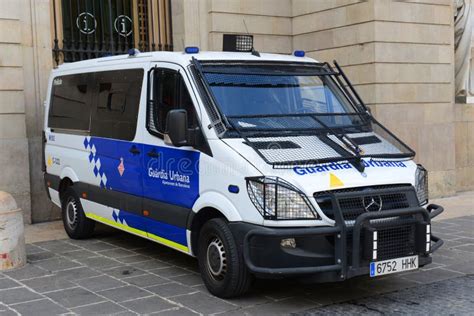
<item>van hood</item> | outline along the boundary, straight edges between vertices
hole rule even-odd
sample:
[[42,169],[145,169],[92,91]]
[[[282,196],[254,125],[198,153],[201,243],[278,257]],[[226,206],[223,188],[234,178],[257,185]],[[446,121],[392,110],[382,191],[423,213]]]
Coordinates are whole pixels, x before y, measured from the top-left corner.
[[255,150],[245,143],[244,139],[240,138],[230,138],[222,140],[253,165],[265,176],[273,176],[280,177],[296,186],[307,195],[311,196],[316,192],[357,187],[393,184],[415,184],[415,175],[417,166],[412,160],[388,159],[376,159],[364,158],[363,163],[366,169],[360,173],[353,165],[345,161],[325,163],[317,165],[296,165],[280,166],[274,167],[270,164],[266,163]]

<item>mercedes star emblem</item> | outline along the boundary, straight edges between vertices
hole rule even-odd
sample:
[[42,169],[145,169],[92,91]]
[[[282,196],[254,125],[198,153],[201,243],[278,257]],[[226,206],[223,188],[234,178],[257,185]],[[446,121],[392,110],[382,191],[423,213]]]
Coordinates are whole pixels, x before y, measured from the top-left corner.
[[378,212],[382,210],[382,204],[383,204],[381,196],[365,196],[362,201],[364,209],[368,212]]

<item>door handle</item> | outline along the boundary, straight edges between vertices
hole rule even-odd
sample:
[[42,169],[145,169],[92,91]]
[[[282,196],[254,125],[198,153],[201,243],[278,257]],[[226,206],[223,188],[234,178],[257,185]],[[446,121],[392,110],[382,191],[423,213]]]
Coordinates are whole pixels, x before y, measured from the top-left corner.
[[154,148],[153,150],[147,153],[148,156],[154,158],[158,158],[160,155],[160,153],[156,152]]
[[135,146],[132,146],[129,150],[129,152],[133,154],[133,155],[137,155],[140,154],[140,150]]

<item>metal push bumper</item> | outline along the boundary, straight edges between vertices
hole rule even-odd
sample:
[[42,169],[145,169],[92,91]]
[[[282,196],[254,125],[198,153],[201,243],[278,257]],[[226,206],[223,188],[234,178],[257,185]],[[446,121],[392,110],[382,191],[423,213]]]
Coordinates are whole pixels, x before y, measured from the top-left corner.
[[[411,223],[425,226],[431,224],[431,219],[443,212],[443,208],[438,205],[430,204],[425,208],[419,207],[363,213],[356,220],[352,228],[352,245],[348,245],[348,229],[344,221],[336,220],[336,226],[328,227],[296,228],[272,228],[242,223],[231,223],[231,228],[242,251],[245,264],[251,272],[262,277],[273,278],[292,276],[301,276],[308,280],[319,282],[329,282],[340,281],[356,276],[369,274],[369,264],[361,265],[361,231],[371,227],[370,220],[412,215],[420,215]],[[430,250],[415,253],[419,256],[419,267],[423,266],[432,262],[431,254],[444,244],[441,239],[430,234]],[[280,246],[280,241],[286,238],[295,238],[297,245],[302,244],[302,248],[290,249],[285,249]],[[350,246],[352,251],[347,251]]]

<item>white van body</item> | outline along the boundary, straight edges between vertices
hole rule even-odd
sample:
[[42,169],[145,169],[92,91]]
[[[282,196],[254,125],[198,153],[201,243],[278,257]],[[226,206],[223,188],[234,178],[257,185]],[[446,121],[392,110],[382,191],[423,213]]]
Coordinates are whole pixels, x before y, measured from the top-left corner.
[[[355,188],[404,186],[416,192],[421,184],[416,182],[420,168],[411,158],[361,158],[358,163],[362,170],[348,160],[320,163],[296,164],[280,168],[265,161],[273,159],[264,150],[259,152],[240,136],[223,137],[205,104],[210,101],[203,98],[203,89],[196,83],[197,64],[213,61],[224,63],[277,64],[300,65],[319,64],[311,58],[271,54],[253,55],[249,53],[207,52],[188,54],[181,52],[152,52],[101,58],[61,65],[51,73],[45,112],[45,178],[49,195],[53,203],[63,208],[63,216],[68,217],[64,197],[65,188],[73,188],[80,202],[85,217],[157,242],[196,257],[200,230],[208,219],[219,217],[227,223],[233,232],[243,265],[254,275],[314,275],[316,281],[329,281],[342,280],[352,276],[369,273],[369,264],[362,263],[355,269],[349,258],[354,253],[345,249],[351,247],[351,242],[344,245],[343,256],[332,256],[330,268],[317,270],[306,261],[300,266],[289,259],[274,259],[282,264],[264,267],[265,260],[253,260],[254,252],[259,246],[244,246],[252,237],[247,232],[260,229],[280,232],[285,229],[292,232],[288,236],[276,238],[275,246],[285,252],[284,256],[304,256],[309,250],[304,246],[300,254],[290,254],[298,250],[299,238],[304,238],[310,229],[343,227],[341,231],[326,232],[331,236],[345,235],[357,222],[356,218],[342,223],[321,208],[315,197],[315,192],[345,192]],[[163,97],[165,87],[161,80],[176,78],[181,91],[187,90],[195,112],[196,128],[201,134],[201,146],[174,146],[166,133],[161,136],[150,132],[150,118],[151,98]],[[294,188],[315,213],[312,218],[279,218],[267,216],[258,211],[248,192],[251,178],[280,179]],[[85,127],[78,130],[68,127],[69,114],[54,114],[54,101],[65,106],[72,115],[85,115],[77,124]],[[383,213],[382,199],[376,196],[361,199],[367,214],[374,205],[376,213]],[[430,249],[405,255],[417,256],[417,267],[431,262]],[[314,142],[311,135],[293,136],[292,148],[305,147],[307,142]],[[442,207],[421,205],[420,200],[416,212],[441,213]],[[277,135],[260,137],[267,143],[289,145]],[[226,297],[241,294],[214,288],[205,282],[214,294]],[[101,136],[116,130],[122,139],[95,136],[95,131]],[[424,224],[424,233],[430,234],[429,217],[417,221]],[[129,100],[135,100],[136,113],[128,114]],[[73,92],[60,89],[74,80],[82,81],[71,85]],[[136,127],[120,117],[128,115],[136,120]],[[73,227],[80,220],[73,214],[68,221]],[[114,71],[121,71],[122,83],[116,77]],[[251,229],[234,228],[238,225],[250,225]],[[239,121],[242,129],[253,125]],[[307,230],[300,236],[297,232],[299,228]],[[378,261],[376,255],[366,262]],[[120,119],[101,118],[109,115]],[[159,83],[163,89],[152,88]],[[69,111],[76,104],[78,109]],[[73,206],[73,213],[79,210]],[[215,250],[208,247],[208,253]]]

